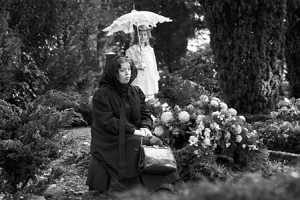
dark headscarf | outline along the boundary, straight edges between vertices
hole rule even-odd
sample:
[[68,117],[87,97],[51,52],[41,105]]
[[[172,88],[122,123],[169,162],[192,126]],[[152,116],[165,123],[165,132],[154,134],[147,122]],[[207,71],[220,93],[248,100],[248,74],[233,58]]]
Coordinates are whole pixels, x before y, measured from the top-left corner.
[[[128,96],[129,94],[128,88],[137,76],[137,69],[134,64],[132,60],[125,56],[115,56],[106,67],[103,74],[99,84],[99,87],[106,86],[110,86],[114,88],[119,94],[121,97]],[[125,63],[126,62],[130,63],[131,69],[131,77],[128,83],[126,84],[121,84],[118,79],[118,71],[121,67],[121,63]]]

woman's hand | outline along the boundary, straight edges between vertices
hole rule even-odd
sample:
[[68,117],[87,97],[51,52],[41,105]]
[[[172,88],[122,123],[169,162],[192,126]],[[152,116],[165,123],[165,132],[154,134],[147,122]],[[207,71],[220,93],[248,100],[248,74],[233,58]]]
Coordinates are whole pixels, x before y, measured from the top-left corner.
[[144,131],[140,130],[135,130],[134,133],[134,135],[139,135],[145,137],[146,135],[146,133]]
[[140,130],[145,132],[145,137],[150,138],[154,135],[152,133],[149,129],[145,128],[141,128]]
[[139,135],[144,137],[151,138],[152,137],[152,133],[149,129],[145,128],[141,128],[140,130],[135,130],[134,135]]

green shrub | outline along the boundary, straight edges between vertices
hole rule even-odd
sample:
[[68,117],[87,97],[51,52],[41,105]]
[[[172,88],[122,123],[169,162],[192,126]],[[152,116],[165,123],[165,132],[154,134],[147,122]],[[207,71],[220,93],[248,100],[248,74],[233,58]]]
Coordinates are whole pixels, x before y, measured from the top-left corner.
[[40,170],[46,169],[48,164],[53,160],[59,157],[60,142],[59,142],[63,128],[68,127],[73,121],[74,116],[79,115],[72,109],[68,109],[60,111],[55,107],[51,107],[39,103],[49,100],[47,96],[41,96],[31,103],[27,104],[26,109],[22,109],[6,102],[0,99],[0,183],[0,190],[4,193],[16,194],[24,189],[28,185],[29,181],[34,179],[35,175],[40,172]]
[[193,99],[198,99],[200,95],[209,93],[204,87],[191,81],[182,79],[179,74],[161,74],[161,78],[159,82],[160,88],[160,90],[157,96],[160,99],[164,99],[169,102],[170,105],[173,106],[175,105],[184,106],[188,105],[191,101]]
[[299,126],[300,118],[300,99],[291,98],[291,99],[283,98],[278,101],[277,106],[278,110],[270,113],[269,119],[262,121],[255,122],[254,125],[258,131],[260,136],[264,141],[264,143],[269,150],[287,152],[291,153],[300,154],[300,124]]
[[183,79],[192,81],[202,86],[207,90],[214,93],[219,93],[220,91],[216,75],[216,71],[214,63],[213,54],[212,50],[209,45],[203,45],[204,48],[200,48],[197,52],[188,52],[186,56],[181,59],[181,65],[185,66],[186,67],[174,73],[179,74],[181,75]]
[[[41,98],[37,98],[35,101],[37,104],[50,107],[53,107],[60,111],[68,109],[72,109],[77,112],[74,112],[73,120],[71,125],[74,126],[84,126],[88,125],[84,118],[86,116],[90,116],[85,112],[91,112],[91,108],[89,111],[89,104],[87,103],[89,98],[84,96],[77,93],[73,94],[69,94],[64,92],[53,90],[48,90]],[[87,117],[88,121],[89,120],[91,119]],[[82,111],[84,115],[81,114]],[[84,101],[81,100],[83,99]]]
[[299,122],[290,122],[282,120],[269,120],[265,122],[257,122],[253,125],[256,127],[259,134],[262,139],[263,139],[264,143],[269,150],[280,151],[292,153],[300,154],[300,127]]

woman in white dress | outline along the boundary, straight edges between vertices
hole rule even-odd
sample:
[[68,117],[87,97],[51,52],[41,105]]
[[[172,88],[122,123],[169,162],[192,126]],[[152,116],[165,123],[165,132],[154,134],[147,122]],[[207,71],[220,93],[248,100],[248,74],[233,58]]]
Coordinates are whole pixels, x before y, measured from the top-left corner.
[[157,64],[155,55],[154,50],[150,45],[149,40],[152,36],[151,35],[151,29],[144,25],[138,26],[138,34],[134,26],[135,31],[132,36],[131,44],[130,48],[126,50],[126,56],[132,59],[138,70],[138,74],[136,79],[132,83],[132,84],[140,87],[148,99],[154,98],[154,94],[158,93],[159,88],[158,86],[158,82],[160,78],[157,68]]

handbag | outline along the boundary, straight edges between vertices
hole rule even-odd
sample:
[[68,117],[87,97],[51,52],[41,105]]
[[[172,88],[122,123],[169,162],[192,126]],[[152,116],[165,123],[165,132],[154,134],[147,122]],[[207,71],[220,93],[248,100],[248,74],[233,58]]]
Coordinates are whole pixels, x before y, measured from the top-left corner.
[[166,174],[175,172],[177,170],[177,166],[175,158],[172,151],[170,147],[166,146],[161,147],[157,146],[156,145],[152,146],[143,145],[142,140],[143,142],[143,137],[141,137],[141,145],[140,149],[139,168],[140,172],[148,174]]

